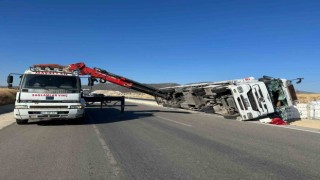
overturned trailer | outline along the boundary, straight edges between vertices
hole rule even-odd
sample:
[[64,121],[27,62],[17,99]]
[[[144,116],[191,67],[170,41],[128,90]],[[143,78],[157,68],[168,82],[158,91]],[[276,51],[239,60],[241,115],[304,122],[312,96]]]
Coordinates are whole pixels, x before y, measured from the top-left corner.
[[257,80],[252,77],[240,79],[225,81],[205,83],[191,84],[179,86],[163,88],[159,90],[163,93],[170,94],[171,98],[167,99],[156,97],[156,101],[164,106],[173,107],[219,114],[227,118],[232,118],[242,120],[247,120],[260,118],[270,116],[275,116],[282,117],[286,108],[292,106],[296,103],[297,98],[292,81],[285,79],[278,79],[265,76]]

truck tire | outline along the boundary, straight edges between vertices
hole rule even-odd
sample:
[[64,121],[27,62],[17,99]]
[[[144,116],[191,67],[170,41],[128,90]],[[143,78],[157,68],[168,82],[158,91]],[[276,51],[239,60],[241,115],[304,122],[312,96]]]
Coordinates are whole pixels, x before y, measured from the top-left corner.
[[20,125],[25,124],[29,123],[28,122],[28,119],[16,119],[16,123]]

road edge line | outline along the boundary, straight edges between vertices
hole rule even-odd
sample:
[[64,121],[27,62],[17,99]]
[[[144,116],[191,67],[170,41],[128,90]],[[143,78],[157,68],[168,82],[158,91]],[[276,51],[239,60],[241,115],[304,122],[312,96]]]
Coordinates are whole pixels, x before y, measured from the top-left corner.
[[110,149],[107,145],[107,144],[103,138],[102,139],[101,133],[98,128],[93,122],[90,116],[89,118],[90,122],[94,130],[102,148],[104,151],[106,155],[107,160],[109,161],[112,167],[112,171],[115,176],[118,177],[120,173],[121,170],[115,158]]

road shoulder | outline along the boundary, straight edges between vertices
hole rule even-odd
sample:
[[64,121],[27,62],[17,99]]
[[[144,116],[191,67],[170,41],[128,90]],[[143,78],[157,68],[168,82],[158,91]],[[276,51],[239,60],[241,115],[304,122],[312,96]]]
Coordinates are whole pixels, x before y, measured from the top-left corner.
[[9,112],[9,113],[0,114],[0,130],[10,125],[15,122],[14,118],[13,117],[13,112]]

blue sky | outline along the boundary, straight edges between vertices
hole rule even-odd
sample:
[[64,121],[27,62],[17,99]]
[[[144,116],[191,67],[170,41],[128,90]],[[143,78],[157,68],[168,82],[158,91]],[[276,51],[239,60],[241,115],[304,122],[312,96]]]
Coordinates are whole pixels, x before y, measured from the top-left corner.
[[64,65],[77,62],[84,62],[91,67],[98,67],[143,83],[175,82],[183,84],[192,82],[226,80],[251,76],[258,77],[265,75],[290,79],[303,76],[306,80],[295,88],[300,90],[320,92],[320,1],[314,0],[274,0],[185,0],[159,1],[147,0],[71,1],[63,0],[45,1],[32,1],[0,0],[0,60],[1,64],[0,79],[0,85],[6,85],[6,76],[11,72],[21,73],[32,64],[41,63],[56,63]]

